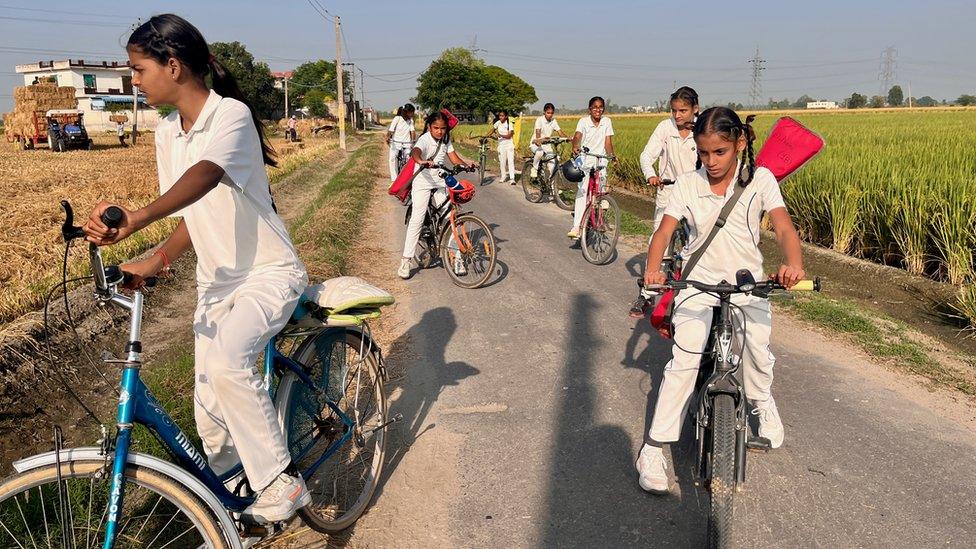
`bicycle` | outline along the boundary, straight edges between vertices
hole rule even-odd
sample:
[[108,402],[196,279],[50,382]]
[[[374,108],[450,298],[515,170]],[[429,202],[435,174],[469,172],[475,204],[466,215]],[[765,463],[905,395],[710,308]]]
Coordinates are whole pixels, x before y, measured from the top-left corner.
[[484,185],[485,181],[484,177],[488,159],[488,142],[493,139],[497,140],[497,138],[493,136],[477,136],[479,143],[479,155],[478,166],[479,186]]
[[547,195],[552,197],[557,206],[566,211],[572,211],[574,207],[574,199],[567,198],[567,191],[559,188],[567,186],[560,184],[561,172],[558,168],[561,164],[561,159],[559,153],[559,146],[572,140],[567,138],[545,138],[541,144],[553,144],[553,152],[545,152],[539,163],[539,167],[535,178],[530,175],[534,160],[532,156],[526,157],[520,178],[522,181],[523,191],[527,200],[533,203],[540,203]]
[[[672,280],[662,285],[652,285],[647,288],[656,291],[692,289],[718,297],[719,303],[713,314],[711,333],[703,352],[696,387],[697,398],[691,403],[695,419],[697,447],[696,484],[706,486],[710,496],[710,506],[707,531],[707,547],[729,548],[732,544],[734,492],[745,480],[746,449],[767,450],[771,447],[768,439],[751,436],[747,418],[745,390],[740,379],[740,354],[746,335],[741,322],[737,328],[733,321],[731,295],[744,294],[767,298],[772,292],[788,290],[773,280],[756,282],[750,271],[744,269],[737,272],[735,285],[725,281],[712,285],[689,280]],[[789,291],[821,291],[820,278],[800,281]],[[732,347],[736,341],[740,341],[739,354]]]
[[[609,193],[609,185],[601,190],[599,183],[599,171],[607,165],[599,166],[599,160],[613,161],[616,157],[592,153],[584,146],[581,150],[581,155],[591,156],[598,159],[598,163],[589,169],[586,199],[587,206],[578,227],[583,257],[592,264],[601,265],[609,263],[615,257],[615,247],[618,239],[621,219],[620,209],[616,201]],[[577,164],[581,163],[579,154],[574,160]]]
[[[486,283],[492,274],[496,260],[496,242],[490,227],[486,222],[472,213],[462,211],[452,194],[443,203],[437,204],[436,196],[432,193],[427,205],[427,210],[418,245],[419,251],[415,255],[420,268],[425,269],[433,264],[434,258],[438,257],[453,282],[460,287],[469,289],[478,288]],[[449,179],[464,171],[474,171],[464,166],[456,166],[452,168],[440,164],[428,169],[440,169],[442,178]],[[405,216],[405,225],[409,221],[414,204],[409,199]]]
[[[242,538],[263,537],[281,530],[282,524],[259,525],[242,522],[238,514],[255,500],[239,466],[219,476],[139,377],[144,347],[141,338],[144,298],[142,289],[133,291],[130,298],[118,290],[129,278],[118,266],[104,266],[99,247],[88,245],[95,300],[100,305],[114,304],[129,312],[129,334],[126,359],[105,358],[106,363],[122,366],[115,436],[107,436],[105,426],[99,447],[62,448],[60,428],[55,428],[55,451],[24,458],[13,464],[16,474],[0,482],[0,546],[25,548],[61,542],[59,547],[93,546],[100,544],[105,549],[120,546],[241,548]],[[375,491],[383,463],[387,426],[400,418],[387,419],[387,404],[383,384],[386,374],[381,350],[373,342],[367,320],[380,316],[380,307],[393,301],[389,294],[359,302],[355,308],[342,308],[330,302],[312,301],[307,290],[286,329],[266,344],[263,363],[263,380],[273,399],[293,462],[306,480],[314,501],[298,512],[305,524],[318,532],[335,533],[348,527],[362,514]],[[143,425],[164,445],[174,462],[131,450],[134,425]],[[61,231],[67,248],[74,239],[85,238],[80,228],[73,226],[73,212],[67,200],[62,202],[66,217]],[[106,226],[118,228],[124,212],[113,206],[101,217]],[[280,349],[285,338],[294,343],[288,356]],[[153,278],[145,280],[148,287],[156,284]]]
[[400,147],[397,152],[396,161],[396,171],[398,175],[401,172],[409,159],[412,150],[413,142],[407,141],[399,141],[392,139],[390,140],[391,146],[394,144],[401,145],[406,145],[406,147]]
[[[684,262],[683,251],[690,237],[690,230],[686,218],[681,218],[677,228],[672,235],[661,264],[661,270],[668,280],[680,278],[681,273]],[[631,308],[629,313],[632,318],[643,318],[646,314],[648,306],[653,300],[655,293],[648,290],[639,285],[639,293]],[[666,186],[675,184],[673,180],[661,179],[661,185]]]

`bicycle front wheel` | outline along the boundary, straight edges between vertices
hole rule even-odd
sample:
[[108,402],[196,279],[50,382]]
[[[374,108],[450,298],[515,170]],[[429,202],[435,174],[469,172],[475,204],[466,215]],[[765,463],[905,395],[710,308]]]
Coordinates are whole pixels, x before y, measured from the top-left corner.
[[[303,475],[312,497],[312,503],[299,511],[304,522],[315,531],[334,534],[351,526],[365,511],[377,486],[382,469],[386,439],[387,404],[377,355],[358,332],[341,329],[324,329],[303,342],[295,356],[315,385],[307,385],[292,371],[284,375],[276,396],[276,407],[281,415],[284,434],[293,463]],[[344,419],[352,422],[352,427],[347,426]],[[341,410],[341,416],[330,404]]]
[[492,231],[486,222],[472,214],[462,214],[457,217],[454,232],[449,226],[442,232],[440,245],[442,262],[453,282],[460,287],[471,289],[479,287],[486,283],[492,274],[496,260],[496,244]]
[[479,185],[485,185],[485,175],[487,160],[487,154],[484,148],[481,148],[479,156],[479,166],[478,170],[479,180]]
[[547,174],[544,165],[540,165],[537,175],[533,177],[531,172],[533,164],[533,160],[527,160],[523,166],[520,177],[525,198],[530,202],[534,203],[538,203],[542,201],[543,193],[542,181],[546,181]]
[[733,500],[736,482],[735,463],[735,442],[736,432],[735,407],[732,395],[720,394],[713,399],[713,417],[711,443],[711,462],[709,488],[711,504],[708,523],[707,544],[709,548],[732,548],[733,514]]
[[[52,464],[9,477],[0,484],[0,547],[102,547],[107,515],[111,475],[103,460],[61,462],[61,490],[59,490],[57,465]],[[228,548],[229,543],[208,507],[174,480],[153,470],[130,464],[125,471],[126,482],[122,508],[119,513],[116,547],[160,548],[165,547],[191,547]]]
[[553,198],[558,207],[567,211],[573,211],[575,205],[575,201],[578,190],[578,185],[568,181],[562,177],[558,166],[551,182],[552,188]]
[[611,195],[603,195],[597,197],[585,212],[580,236],[583,256],[588,262],[599,265],[603,265],[612,261],[615,255],[615,247],[618,240],[621,216],[619,207]]

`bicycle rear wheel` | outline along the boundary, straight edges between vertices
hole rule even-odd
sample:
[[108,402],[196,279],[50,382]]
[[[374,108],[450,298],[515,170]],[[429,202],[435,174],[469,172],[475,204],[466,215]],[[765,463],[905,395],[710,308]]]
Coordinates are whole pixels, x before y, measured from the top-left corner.
[[561,176],[561,171],[557,165],[556,171],[551,182],[552,188],[553,198],[558,207],[567,211],[572,211],[575,206],[575,201],[578,190],[578,184],[570,182]]
[[[12,476],[0,483],[0,547],[102,547],[111,476],[103,460],[86,461],[76,460],[61,463],[62,492],[59,492],[57,466],[52,464]],[[208,507],[174,480],[153,470],[130,464],[125,471],[126,482],[122,508],[119,513],[116,547],[195,547],[226,548],[230,545]]]
[[709,485],[710,499],[710,509],[707,536],[707,545],[711,548],[732,548],[733,514],[733,500],[736,482],[735,463],[735,439],[736,435],[735,406],[732,396],[725,394],[718,394],[713,401],[713,415],[711,439],[711,465]]
[[479,166],[478,170],[479,180],[479,185],[485,185],[485,180],[484,182],[487,160],[487,155],[486,150],[482,147],[479,153]]
[[544,165],[540,165],[537,175],[534,178],[531,173],[533,162],[531,159],[524,162],[520,177],[526,200],[533,203],[538,203],[542,201],[543,195],[543,187],[542,182],[547,180],[548,174]]
[[[351,526],[365,511],[377,486],[381,474],[386,442],[387,403],[377,354],[367,347],[369,343],[359,332],[333,328],[323,330],[311,337],[299,348],[294,358],[306,368],[306,372],[315,383],[314,388],[305,384],[291,371],[284,376],[276,397],[276,406],[282,416],[284,435],[294,464],[302,474],[312,495],[312,503],[298,512],[308,526],[317,531],[327,533],[339,532]],[[348,429],[338,414],[329,405],[331,401],[354,425]]]
[[580,237],[583,256],[590,263],[601,265],[609,263],[615,257],[615,248],[619,235],[619,230],[621,217],[619,207],[611,195],[603,195],[597,197],[584,213],[584,220]]
[[440,246],[442,263],[454,283],[461,287],[470,289],[479,287],[486,283],[493,273],[496,257],[496,244],[492,231],[486,222],[472,214],[462,214],[457,217],[455,226],[458,242],[455,238],[455,232],[448,227],[442,232]]

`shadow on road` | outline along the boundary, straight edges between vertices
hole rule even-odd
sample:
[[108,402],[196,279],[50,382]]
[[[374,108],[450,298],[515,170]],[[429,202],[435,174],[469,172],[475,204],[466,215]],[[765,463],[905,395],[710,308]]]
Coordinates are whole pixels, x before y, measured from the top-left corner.
[[[566,344],[570,350],[557,389],[562,391],[554,417],[559,418],[552,453],[545,514],[540,522],[543,529],[541,547],[616,547],[633,546],[670,547],[697,547],[703,544],[707,500],[700,501],[687,473],[687,458],[681,450],[675,453],[679,468],[679,489],[670,496],[660,497],[647,494],[638,487],[634,463],[641,441],[635,441],[620,427],[603,423],[599,418],[613,417],[615,411],[598,409],[596,386],[607,373],[601,371],[609,366],[594,363],[595,351],[605,343],[595,334],[593,313],[597,308],[593,298],[585,294],[577,294],[572,297]],[[654,386],[658,386],[663,364],[656,364]],[[660,343],[654,343],[655,355],[660,355]],[[622,421],[640,421],[637,417]]]

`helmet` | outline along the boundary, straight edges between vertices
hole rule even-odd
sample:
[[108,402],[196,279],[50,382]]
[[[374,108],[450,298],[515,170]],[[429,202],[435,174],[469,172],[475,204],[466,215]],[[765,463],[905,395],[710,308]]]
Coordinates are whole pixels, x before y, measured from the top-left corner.
[[475,186],[466,180],[458,180],[459,186],[461,188],[455,189],[449,189],[451,200],[456,203],[461,204],[469,202],[473,197],[475,193]]
[[573,160],[568,160],[562,164],[561,169],[564,178],[569,182],[576,183],[583,181],[585,174]]

